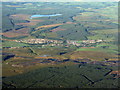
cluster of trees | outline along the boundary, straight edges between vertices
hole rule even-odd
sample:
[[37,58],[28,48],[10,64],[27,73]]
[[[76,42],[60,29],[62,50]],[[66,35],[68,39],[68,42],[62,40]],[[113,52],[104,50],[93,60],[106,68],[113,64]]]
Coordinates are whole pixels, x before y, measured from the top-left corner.
[[[68,66],[56,67],[48,67],[39,69],[25,73],[20,75],[14,76],[3,78],[3,88],[8,88],[8,84],[10,87],[11,88],[95,88],[93,87],[99,88],[97,87],[104,88],[116,88],[118,87],[117,82],[118,79],[114,79],[112,75],[108,74],[108,72],[110,72],[112,70],[111,67],[104,66],[98,65],[81,64],[77,65]],[[9,85],[14,85],[14,87],[12,86]],[[20,79],[21,78],[23,79]],[[108,82],[109,81],[111,82]]]

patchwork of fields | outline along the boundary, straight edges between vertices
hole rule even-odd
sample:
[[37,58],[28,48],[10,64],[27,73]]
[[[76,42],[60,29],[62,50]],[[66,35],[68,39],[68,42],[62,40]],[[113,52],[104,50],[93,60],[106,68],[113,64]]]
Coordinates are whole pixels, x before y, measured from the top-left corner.
[[[118,13],[117,9],[118,7],[116,2],[111,2],[105,3],[99,2],[99,3],[69,2],[63,2],[59,3],[55,2],[43,2],[35,3],[19,2],[17,3],[7,2],[3,4],[3,27],[1,35],[2,35],[2,63],[3,67],[2,68],[3,88],[119,88],[118,83],[119,78],[120,80],[120,73],[118,69],[119,64],[119,60],[120,54],[118,48],[118,33],[119,35],[118,26],[118,19],[117,15]],[[52,17],[40,17],[29,19],[33,15],[53,15],[58,13],[63,15]]]

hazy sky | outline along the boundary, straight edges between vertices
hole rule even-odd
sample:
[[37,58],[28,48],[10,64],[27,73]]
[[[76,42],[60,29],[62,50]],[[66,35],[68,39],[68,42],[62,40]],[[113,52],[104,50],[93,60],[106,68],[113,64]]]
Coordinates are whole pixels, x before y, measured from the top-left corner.
[[73,1],[80,2],[116,2],[120,1],[120,0],[0,0],[3,2],[18,2],[16,1],[21,2],[30,2],[28,1],[33,2],[75,2]]

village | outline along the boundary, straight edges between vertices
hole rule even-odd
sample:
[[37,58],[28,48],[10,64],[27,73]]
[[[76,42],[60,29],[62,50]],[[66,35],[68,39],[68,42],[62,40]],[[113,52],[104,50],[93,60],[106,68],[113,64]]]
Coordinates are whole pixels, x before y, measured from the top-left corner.
[[63,41],[54,40],[44,39],[26,39],[24,40],[14,40],[17,42],[27,43],[32,44],[44,44],[47,43],[45,44],[56,43],[63,43]]
[[87,40],[77,41],[71,40],[67,40],[67,44],[69,44],[77,46],[86,46],[88,44],[93,44],[103,42],[106,40]]
[[[80,40],[82,41],[74,40],[63,40],[65,41],[61,40],[57,40],[45,39],[30,39],[16,40],[9,40],[5,39],[3,40],[18,42],[18,43],[22,43],[29,44],[28,46],[32,44],[33,45],[39,45],[44,48],[45,47],[50,47],[48,46],[53,47],[59,46],[57,47],[64,47],[62,46],[67,47],[74,46],[84,48],[88,47],[91,48],[95,48],[98,43],[106,42],[106,40],[100,40],[102,39],[98,40]],[[27,46],[22,46],[20,47],[4,47],[2,48],[12,49],[21,48],[22,47],[23,48]]]
[[18,42],[30,44],[39,44],[43,46],[41,47],[48,46],[64,46],[69,47],[71,45],[85,47],[86,46],[90,46],[90,45],[102,42],[105,42],[107,40],[84,40],[80,41],[74,40],[67,40],[63,41],[61,40],[57,40],[43,39],[25,39],[23,40],[15,40],[13,41]]

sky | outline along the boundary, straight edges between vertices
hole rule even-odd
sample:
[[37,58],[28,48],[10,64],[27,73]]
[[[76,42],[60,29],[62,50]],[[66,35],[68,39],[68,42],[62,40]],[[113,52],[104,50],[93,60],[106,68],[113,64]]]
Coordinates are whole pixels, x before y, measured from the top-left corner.
[[120,0],[0,0],[0,1],[5,2],[116,2],[120,1]]

